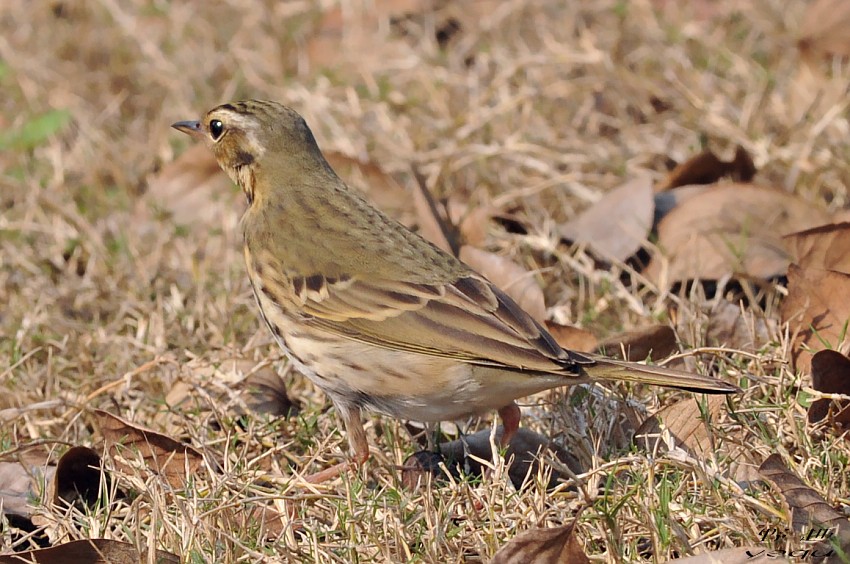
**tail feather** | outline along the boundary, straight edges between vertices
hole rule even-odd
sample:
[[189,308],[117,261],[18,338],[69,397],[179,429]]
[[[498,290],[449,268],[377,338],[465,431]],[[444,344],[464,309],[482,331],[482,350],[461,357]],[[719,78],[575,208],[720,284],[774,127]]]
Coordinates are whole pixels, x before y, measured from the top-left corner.
[[694,392],[713,394],[726,394],[740,392],[740,388],[721,380],[664,367],[610,359],[593,355],[587,355],[595,362],[580,365],[582,374],[593,380],[616,380],[647,384],[679,389]]

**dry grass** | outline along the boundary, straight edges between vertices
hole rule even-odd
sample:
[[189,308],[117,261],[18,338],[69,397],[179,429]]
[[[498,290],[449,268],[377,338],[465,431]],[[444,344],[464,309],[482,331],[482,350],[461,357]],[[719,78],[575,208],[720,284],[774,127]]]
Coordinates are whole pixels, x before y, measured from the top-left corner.
[[[639,170],[650,169],[660,179],[667,159],[683,160],[708,142],[721,153],[740,143],[753,153],[762,179],[838,209],[848,202],[847,118],[843,103],[801,103],[795,89],[795,32],[805,4],[772,0],[698,4],[710,17],[672,2],[566,2],[544,0],[471,3],[395,20],[383,17],[365,34],[353,24],[342,26],[338,49],[313,41],[331,9],[306,2],[145,2],[141,0],[35,3],[9,0],[0,7],[0,163],[0,409],[21,408],[0,428],[0,455],[45,439],[60,453],[70,444],[97,444],[91,409],[104,408],[197,445],[211,461],[186,490],[174,492],[161,479],[120,478],[131,494],[107,508],[63,516],[54,541],[99,536],[155,545],[193,562],[295,561],[350,562],[392,561],[482,562],[523,529],[566,522],[588,502],[577,529],[588,554],[597,562],[657,561],[710,549],[756,544],[762,527],[785,525],[781,503],[765,486],[745,490],[723,475],[732,443],[745,444],[753,459],[780,451],[795,471],[830,501],[848,503],[847,444],[806,426],[782,335],[752,343],[746,352],[699,355],[695,361],[749,387],[712,426],[718,452],[706,460],[639,454],[625,440],[628,414],[642,415],[679,397],[670,391],[642,390],[627,403],[616,389],[554,391],[524,422],[561,442],[588,467],[578,492],[513,489],[500,466],[485,479],[403,490],[396,467],[415,447],[400,423],[374,416],[368,430],[376,454],[363,471],[311,491],[293,478],[293,467],[305,473],[322,467],[348,449],[328,401],[300,376],[289,373],[256,317],[242,263],[237,222],[242,204],[234,189],[205,223],[179,227],[146,192],[149,180],[189,145],[169,124],[194,117],[217,103],[243,97],[279,99],[303,112],[324,148],[380,163],[388,171],[406,174],[416,162],[439,192],[475,206],[493,203],[513,208],[536,229],[527,236],[491,232],[488,247],[513,256],[538,274],[553,314],[603,335],[665,317],[672,304],[691,314],[678,332],[685,350],[705,345],[705,317],[713,304],[697,293],[681,297],[663,294],[593,265],[584,252],[557,246],[554,227]],[[305,410],[289,421],[239,416],[235,379],[202,367],[232,358],[273,359]],[[246,503],[272,502],[301,527],[267,540],[259,522],[247,527],[240,518]],[[443,48],[435,37],[453,17],[461,27]],[[363,2],[341,0],[342,12],[357,22]],[[179,385],[190,392],[177,406],[164,400]],[[0,548],[13,541],[8,528],[0,523]],[[834,68],[834,87],[846,84],[842,68]]]

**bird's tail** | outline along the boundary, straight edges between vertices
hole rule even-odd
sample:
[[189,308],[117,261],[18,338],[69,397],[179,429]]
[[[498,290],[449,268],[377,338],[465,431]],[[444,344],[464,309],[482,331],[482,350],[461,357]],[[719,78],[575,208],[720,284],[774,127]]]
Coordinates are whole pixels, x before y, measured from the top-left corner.
[[738,387],[718,379],[663,367],[610,359],[593,355],[582,355],[589,357],[594,362],[580,365],[583,375],[593,380],[617,380],[661,386],[708,394],[727,394],[741,391]]

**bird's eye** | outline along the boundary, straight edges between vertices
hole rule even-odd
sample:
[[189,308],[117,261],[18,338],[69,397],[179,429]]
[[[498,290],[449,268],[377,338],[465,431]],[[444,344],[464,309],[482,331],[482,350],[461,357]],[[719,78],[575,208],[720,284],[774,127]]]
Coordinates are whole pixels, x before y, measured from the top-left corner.
[[221,121],[216,119],[209,122],[209,130],[213,140],[218,140],[222,134],[224,130],[224,126]]

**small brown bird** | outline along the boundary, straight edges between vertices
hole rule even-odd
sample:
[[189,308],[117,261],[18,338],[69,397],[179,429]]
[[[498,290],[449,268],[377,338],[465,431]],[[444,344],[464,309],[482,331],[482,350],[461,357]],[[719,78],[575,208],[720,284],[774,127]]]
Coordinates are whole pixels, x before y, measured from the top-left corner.
[[[388,217],[346,186],[327,163],[304,119],[297,112],[274,102],[252,100],[223,104],[209,111],[202,120],[173,123],[175,129],[208,141],[221,168],[241,187],[250,205],[241,220],[248,273],[262,317],[293,364],[330,396],[345,424],[356,464],[366,460],[370,452],[359,412],[365,407],[397,418],[430,422],[457,419],[496,408],[504,424],[503,443],[508,444],[519,424],[520,411],[514,400],[546,389],[606,379],[646,383],[705,393],[732,393],[739,389],[720,380],[660,367],[612,360],[567,350],[502,291],[457,259]],[[310,477],[315,482],[336,476],[346,465],[340,464]]]

